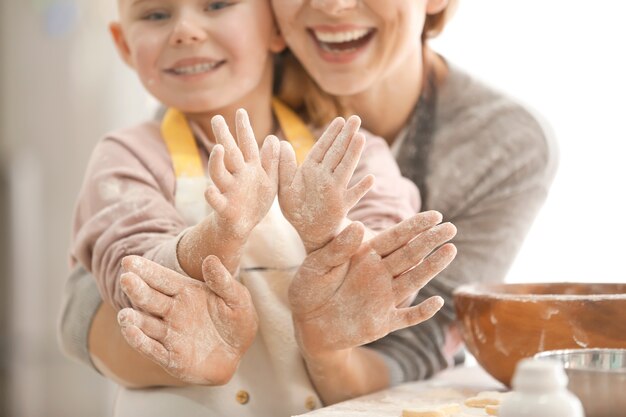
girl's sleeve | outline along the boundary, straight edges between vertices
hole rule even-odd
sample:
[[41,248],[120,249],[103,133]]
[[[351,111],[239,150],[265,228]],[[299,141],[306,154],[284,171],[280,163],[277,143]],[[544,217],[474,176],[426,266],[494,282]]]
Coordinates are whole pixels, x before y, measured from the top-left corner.
[[411,181],[403,176],[385,140],[377,136],[364,132],[366,136],[366,143],[361,158],[353,175],[350,185],[354,185],[368,174],[373,174],[375,178],[374,185],[368,192],[348,213],[348,219],[355,221],[359,221],[372,230],[381,231],[395,225],[419,212],[421,203],[418,187]]
[[[182,273],[176,254],[176,247],[186,225],[174,206],[174,194],[175,180],[168,160],[156,151],[145,146],[134,148],[125,141],[113,138],[107,138],[98,144],[91,157],[75,211],[71,248],[72,264],[78,263],[94,275],[103,299],[118,309],[130,306],[130,302],[120,288],[121,259],[127,255],[140,255]],[[134,149],[141,149],[141,155]]]

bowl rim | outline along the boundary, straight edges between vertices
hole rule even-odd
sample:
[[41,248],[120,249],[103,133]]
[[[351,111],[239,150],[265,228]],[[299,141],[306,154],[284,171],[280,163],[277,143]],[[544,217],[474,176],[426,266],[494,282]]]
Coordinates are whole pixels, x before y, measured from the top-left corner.
[[469,298],[482,298],[487,297],[491,299],[518,301],[536,301],[543,300],[566,301],[579,301],[584,300],[591,301],[614,300],[626,300],[626,292],[613,294],[525,294],[503,293],[492,292],[494,288],[510,288],[534,285],[552,285],[556,284],[560,285],[583,286],[610,286],[621,285],[626,286],[626,282],[604,282],[600,283],[592,282],[568,282],[560,281],[558,282],[513,283],[478,283],[466,284],[459,287],[453,292],[454,296],[461,296]]
[[[626,349],[614,348],[584,348],[582,349],[563,349],[551,350],[539,352],[533,355],[533,359],[542,360],[554,360],[562,364],[562,362],[555,358],[550,357],[553,355],[562,355],[582,353],[603,353],[612,352],[622,354],[626,356]],[[572,368],[563,366],[563,369],[568,372],[581,372],[579,371],[588,372],[601,373],[622,374],[626,374],[626,365],[619,369],[600,369],[589,367],[580,367]]]

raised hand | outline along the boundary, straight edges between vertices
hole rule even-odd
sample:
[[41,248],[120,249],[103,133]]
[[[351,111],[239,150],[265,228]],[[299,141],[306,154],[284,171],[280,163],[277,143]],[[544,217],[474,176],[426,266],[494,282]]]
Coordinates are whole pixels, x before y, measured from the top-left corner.
[[457,253],[453,244],[443,244],[456,234],[456,228],[450,223],[438,224],[441,220],[441,214],[431,211],[418,214],[383,232],[369,241],[362,243],[364,228],[360,223],[352,223],[327,245],[308,255],[295,277],[289,290],[289,299],[294,321],[296,337],[305,358],[313,358],[337,351],[356,347],[374,341],[396,330],[414,325],[430,318],[443,306],[443,300],[439,297],[432,297],[416,306],[405,308],[395,307],[403,300],[423,286],[450,263]]
[[300,167],[297,167],[294,150],[287,142],[281,142],[279,174],[279,188],[278,193],[280,206],[284,216],[296,229],[309,253],[321,247],[335,237],[348,212],[373,185],[373,176],[369,175],[350,188],[347,187],[358,162],[365,143],[364,135],[357,133],[361,120],[353,115],[345,122],[341,117],[333,121],[313,147]]
[[258,328],[258,318],[247,289],[233,278],[215,256],[206,257],[202,266],[205,283],[184,276],[146,259],[136,256],[130,256],[123,259],[123,266],[126,271],[121,277],[122,288],[137,309],[125,308],[117,314],[123,336],[131,346],[161,366],[172,375],[191,384],[220,385],[228,382],[237,368],[240,359],[253,342]]
[[218,227],[237,238],[246,237],[267,213],[273,202],[277,192],[278,182],[279,140],[274,136],[268,136],[259,151],[246,111],[240,108],[236,114],[236,131],[237,141],[233,138],[223,117],[217,116],[212,119],[212,127],[217,143],[209,157],[209,174],[214,184],[207,188],[205,195],[207,201],[213,208],[217,216]]

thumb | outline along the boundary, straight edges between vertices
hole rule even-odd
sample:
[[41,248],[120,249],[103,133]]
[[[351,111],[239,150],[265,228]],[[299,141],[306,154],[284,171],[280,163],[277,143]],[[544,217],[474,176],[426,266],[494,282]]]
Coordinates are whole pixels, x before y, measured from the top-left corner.
[[357,252],[363,240],[365,229],[362,223],[358,222],[353,222],[345,228],[332,240],[324,246],[310,254],[305,260],[305,263],[310,263],[317,264],[318,268],[322,265],[330,269],[345,263]]
[[238,301],[237,292],[235,286],[236,282],[228,271],[217,257],[209,254],[204,260],[202,264],[202,271],[204,280],[208,287],[230,307],[237,305]]
[[297,169],[297,163],[294,148],[286,141],[280,141],[280,153],[278,170],[279,190],[279,194],[281,194],[290,187]]

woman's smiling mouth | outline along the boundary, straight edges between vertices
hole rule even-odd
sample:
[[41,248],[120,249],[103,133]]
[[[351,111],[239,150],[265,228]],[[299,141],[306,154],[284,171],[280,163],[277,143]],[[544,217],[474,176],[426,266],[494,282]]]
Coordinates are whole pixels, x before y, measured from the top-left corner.
[[376,31],[374,28],[353,27],[349,28],[333,27],[325,27],[319,26],[307,29],[309,33],[319,48],[326,52],[334,54],[349,54],[355,52],[365,47],[373,37]]

